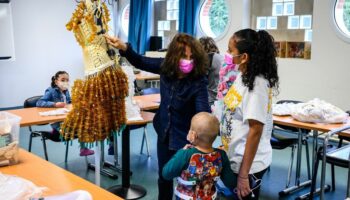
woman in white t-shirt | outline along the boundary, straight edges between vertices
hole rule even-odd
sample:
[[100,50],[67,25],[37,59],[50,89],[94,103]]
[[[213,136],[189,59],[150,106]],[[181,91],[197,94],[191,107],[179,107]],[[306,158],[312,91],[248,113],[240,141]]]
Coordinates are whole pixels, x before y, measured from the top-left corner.
[[227,52],[225,56],[225,61],[235,64],[239,71],[235,81],[224,98],[224,110],[221,122],[221,133],[224,139],[222,143],[226,144],[228,156],[230,160],[232,170],[238,175],[236,193],[245,199],[259,199],[259,188],[254,189],[253,194],[255,195],[250,194],[252,191],[249,185],[248,175],[253,174],[260,180],[271,163],[272,157],[272,148],[270,142],[272,127],[271,99],[273,90],[277,91],[279,78],[277,72],[276,53],[273,37],[265,31],[255,31],[251,29],[245,29],[237,32],[230,39]]

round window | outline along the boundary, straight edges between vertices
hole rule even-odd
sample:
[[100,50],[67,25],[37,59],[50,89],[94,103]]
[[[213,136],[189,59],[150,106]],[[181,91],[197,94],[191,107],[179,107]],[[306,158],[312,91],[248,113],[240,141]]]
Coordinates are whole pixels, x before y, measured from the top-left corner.
[[126,5],[122,11],[121,20],[121,25],[123,33],[127,36],[128,36],[129,24],[129,18],[130,4],[129,4],[127,5]]
[[334,6],[332,10],[332,16],[334,23],[336,27],[337,32],[340,37],[348,42],[350,42],[350,0],[333,0],[334,2]]
[[201,29],[207,36],[214,38],[216,38],[222,35],[225,31],[228,25],[229,18],[228,15],[228,6],[226,2],[226,0],[205,0],[202,5],[200,11],[199,21]]

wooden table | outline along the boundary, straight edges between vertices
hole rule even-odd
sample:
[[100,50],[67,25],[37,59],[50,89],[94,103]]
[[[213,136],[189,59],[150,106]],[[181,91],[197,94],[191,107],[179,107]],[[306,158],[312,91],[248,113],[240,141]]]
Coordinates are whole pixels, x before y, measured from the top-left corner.
[[[337,128],[339,128],[343,126],[350,125],[350,116],[348,119],[346,123],[332,124],[312,123],[301,122],[296,120],[290,116],[275,116],[274,114],[273,119],[274,124],[276,124],[288,126],[298,128],[314,130],[322,132],[327,132]],[[350,134],[350,131],[345,131],[343,132],[340,133],[344,135]]]
[[160,102],[161,101],[160,94],[149,94],[151,95],[134,96],[133,100],[139,105],[140,109],[145,111],[150,110],[155,110],[159,108]]
[[[344,126],[350,125],[350,116],[346,123],[333,124],[311,123],[301,122],[294,119],[290,116],[273,116],[273,124],[283,125],[300,129],[306,129],[314,131],[312,135],[313,137],[313,152],[312,163],[317,162],[316,158],[317,154],[318,142],[317,144],[318,131],[323,132],[328,132],[335,129],[340,128]],[[297,164],[295,185],[280,192],[285,195],[293,192],[298,190],[303,187],[305,187],[311,184],[311,180],[305,181],[307,182],[300,183],[300,179],[301,157],[302,135],[301,132],[298,136]],[[339,132],[339,135],[342,135],[346,137],[350,137],[350,131]],[[299,199],[304,199],[308,198],[309,193],[299,197]],[[313,167],[311,172],[314,173]]]
[[160,80],[160,75],[148,72],[142,71],[139,72],[141,73],[135,74],[136,81],[137,80],[149,81],[156,80]]
[[50,116],[41,116],[40,117],[39,112],[43,112],[53,110],[57,108],[42,108],[34,107],[32,108],[25,108],[13,110],[7,110],[5,111],[16,115],[22,118],[20,124],[21,127],[29,126],[34,125],[44,124],[63,121],[66,117],[66,115]]
[[81,178],[51,163],[46,161],[39,157],[20,148],[19,155],[20,163],[16,165],[4,167],[0,167],[0,172],[6,174],[15,175],[26,179],[32,181],[36,185],[40,187],[46,187],[49,189],[43,193],[45,196],[50,195],[56,195],[64,193],[71,192],[77,190],[86,190],[92,195],[93,199],[120,200],[121,198]]
[[[66,115],[49,116],[43,116],[39,115],[39,112],[43,112],[53,110],[58,108],[44,108],[34,107],[32,108],[26,108],[11,110],[6,110],[6,111],[21,117],[22,118],[20,124],[21,127],[51,123],[64,121],[66,117]],[[158,94],[154,94],[156,95],[151,95],[135,96],[134,99],[138,104],[141,110],[146,110],[144,111],[157,109],[159,106],[160,99],[160,95]],[[149,115],[144,113],[142,115]],[[144,122],[138,122],[142,124]]]
[[[130,185],[130,130],[129,126],[134,125],[143,125],[152,122],[155,114],[148,112],[141,112],[141,116],[144,120],[131,121],[127,121],[127,125],[125,129],[122,134],[122,185],[113,187],[113,193],[117,194],[117,195],[127,199],[135,199],[140,198],[146,195],[146,191],[143,187],[136,185]],[[66,115],[52,116],[40,116],[39,113],[40,112],[52,110],[55,108],[26,108],[14,110],[10,110],[6,111],[21,117],[22,119],[20,123],[20,127],[26,126],[42,124],[63,121],[66,117]],[[95,198],[98,199],[111,199],[109,198]],[[115,188],[121,188],[119,190]],[[96,182],[99,184],[99,181]],[[99,158],[96,160],[100,160]]]

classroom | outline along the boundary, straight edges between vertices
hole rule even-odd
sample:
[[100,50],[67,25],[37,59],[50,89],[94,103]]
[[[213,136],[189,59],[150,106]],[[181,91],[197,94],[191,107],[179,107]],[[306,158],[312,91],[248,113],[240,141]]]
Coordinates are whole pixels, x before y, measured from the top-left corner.
[[126,199],[165,200],[179,199],[190,200],[232,199],[289,200],[318,199],[350,200],[350,85],[345,81],[349,79],[350,69],[348,58],[350,50],[350,0],[64,0],[0,0],[0,200],[111,200]]

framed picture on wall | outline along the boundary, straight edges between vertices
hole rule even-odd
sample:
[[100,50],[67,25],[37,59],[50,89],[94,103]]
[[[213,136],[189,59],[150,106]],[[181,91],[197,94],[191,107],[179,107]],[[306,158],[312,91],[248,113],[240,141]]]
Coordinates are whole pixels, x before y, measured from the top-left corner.
[[271,17],[267,17],[267,29],[277,29],[277,17],[275,16],[269,16]]
[[261,30],[265,30],[267,27],[267,17],[263,17],[259,16],[261,17],[257,17],[256,29]]
[[284,2],[284,13],[282,14],[287,15],[294,15],[295,7],[295,3],[294,1],[292,2]]
[[287,42],[286,55],[286,57],[291,58],[304,58],[304,54],[305,44],[304,42]]
[[312,16],[310,15],[301,15],[300,18],[300,29],[311,29],[312,25]]
[[289,16],[288,19],[288,29],[299,29],[299,16]]
[[273,3],[272,6],[272,16],[283,16],[283,12],[284,6],[283,8],[283,3]]

